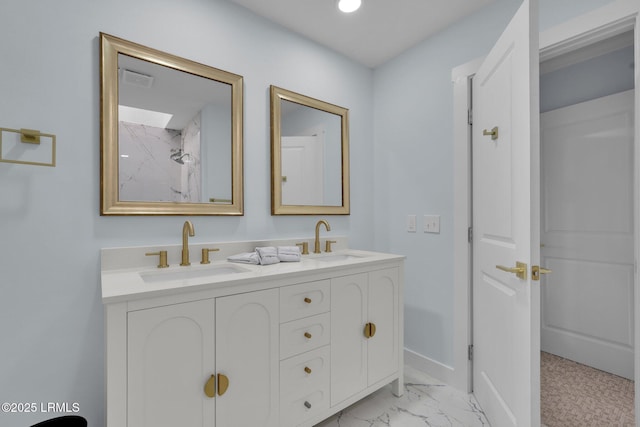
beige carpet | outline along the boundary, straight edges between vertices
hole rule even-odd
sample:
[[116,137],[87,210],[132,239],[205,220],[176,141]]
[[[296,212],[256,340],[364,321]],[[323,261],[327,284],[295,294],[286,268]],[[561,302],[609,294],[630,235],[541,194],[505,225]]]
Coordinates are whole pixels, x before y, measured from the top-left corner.
[[541,401],[542,423],[549,427],[576,427],[635,426],[634,409],[634,382],[542,351],[541,358]]

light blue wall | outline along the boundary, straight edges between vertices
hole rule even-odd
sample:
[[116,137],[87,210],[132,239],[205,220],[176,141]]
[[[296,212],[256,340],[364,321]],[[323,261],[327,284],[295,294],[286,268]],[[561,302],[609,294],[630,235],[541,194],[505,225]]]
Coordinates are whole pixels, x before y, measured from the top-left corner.
[[[348,235],[353,246],[371,248],[372,210],[372,71],[263,20],[229,2],[217,0],[120,0],[98,1],[76,0],[10,0],[1,2],[3,20],[0,31],[0,127],[37,129],[57,135],[58,163],[55,168],[0,164],[0,322],[3,334],[0,346],[0,402],[78,402],[91,427],[102,425],[104,410],[103,308],[101,303],[99,251],[101,247],[179,244],[184,217],[99,217],[99,31],[105,32],[244,76],[245,217],[191,217],[196,234],[191,242],[206,242],[312,236],[316,217],[271,217],[270,207],[269,85],[273,84],[351,109],[351,153],[361,161],[352,171],[352,216],[329,217],[333,235]],[[23,427],[57,414],[0,414],[2,427]]]
[[[453,366],[454,311],[453,282],[453,93],[451,81],[451,69],[485,55],[497,39],[522,1],[498,0],[497,2],[423,42],[375,70],[374,81],[374,145],[375,149],[374,170],[376,246],[378,250],[405,254],[407,258],[405,272],[405,346],[420,355],[448,366]],[[545,29],[608,3],[608,0],[541,0],[540,5],[540,28]],[[424,214],[441,215],[441,234],[426,234],[422,232]],[[418,233],[406,233],[406,217],[410,214],[418,214]]]

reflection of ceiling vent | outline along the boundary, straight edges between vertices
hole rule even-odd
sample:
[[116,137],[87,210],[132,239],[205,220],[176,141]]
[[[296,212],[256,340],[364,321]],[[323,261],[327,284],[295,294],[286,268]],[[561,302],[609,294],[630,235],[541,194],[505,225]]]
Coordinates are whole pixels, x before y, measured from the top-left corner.
[[136,72],[130,70],[124,69],[122,75],[122,81],[126,83],[142,87],[149,88],[151,87],[153,83],[154,77]]

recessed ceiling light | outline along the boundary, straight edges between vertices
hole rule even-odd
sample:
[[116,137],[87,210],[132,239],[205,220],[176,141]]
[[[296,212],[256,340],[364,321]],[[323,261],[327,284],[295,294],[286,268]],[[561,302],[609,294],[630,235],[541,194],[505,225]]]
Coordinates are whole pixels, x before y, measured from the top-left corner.
[[360,8],[361,4],[361,0],[338,0],[338,7],[342,12],[346,13],[350,13],[355,11]]

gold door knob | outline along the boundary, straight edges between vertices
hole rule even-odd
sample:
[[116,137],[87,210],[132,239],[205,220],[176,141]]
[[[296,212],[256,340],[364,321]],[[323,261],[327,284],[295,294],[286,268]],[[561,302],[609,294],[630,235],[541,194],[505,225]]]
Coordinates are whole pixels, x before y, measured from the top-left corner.
[[308,338],[306,339],[311,339],[312,337],[312,336],[309,332],[305,332],[304,335],[304,337]]
[[306,297],[305,296],[304,301],[305,303],[310,304],[311,304],[312,300],[310,298]]
[[304,370],[307,374],[311,374],[312,370],[308,367],[305,367]]
[[204,391],[206,396],[210,398],[214,398],[216,393],[215,382],[216,384],[215,375],[211,375],[209,379],[207,381],[204,387]]
[[552,273],[552,270],[548,269],[535,265],[533,266],[532,267],[532,280],[537,281],[541,280],[540,279],[540,275],[543,274],[547,274]]
[[218,374],[218,384],[217,391],[219,396],[220,396],[224,395],[227,390],[229,386],[229,381],[228,377],[222,374]]
[[500,265],[496,265],[496,268],[503,271],[510,273],[516,274],[517,277],[523,280],[527,280],[527,265],[528,264],[517,261],[519,262],[516,262],[516,267],[507,267]]

